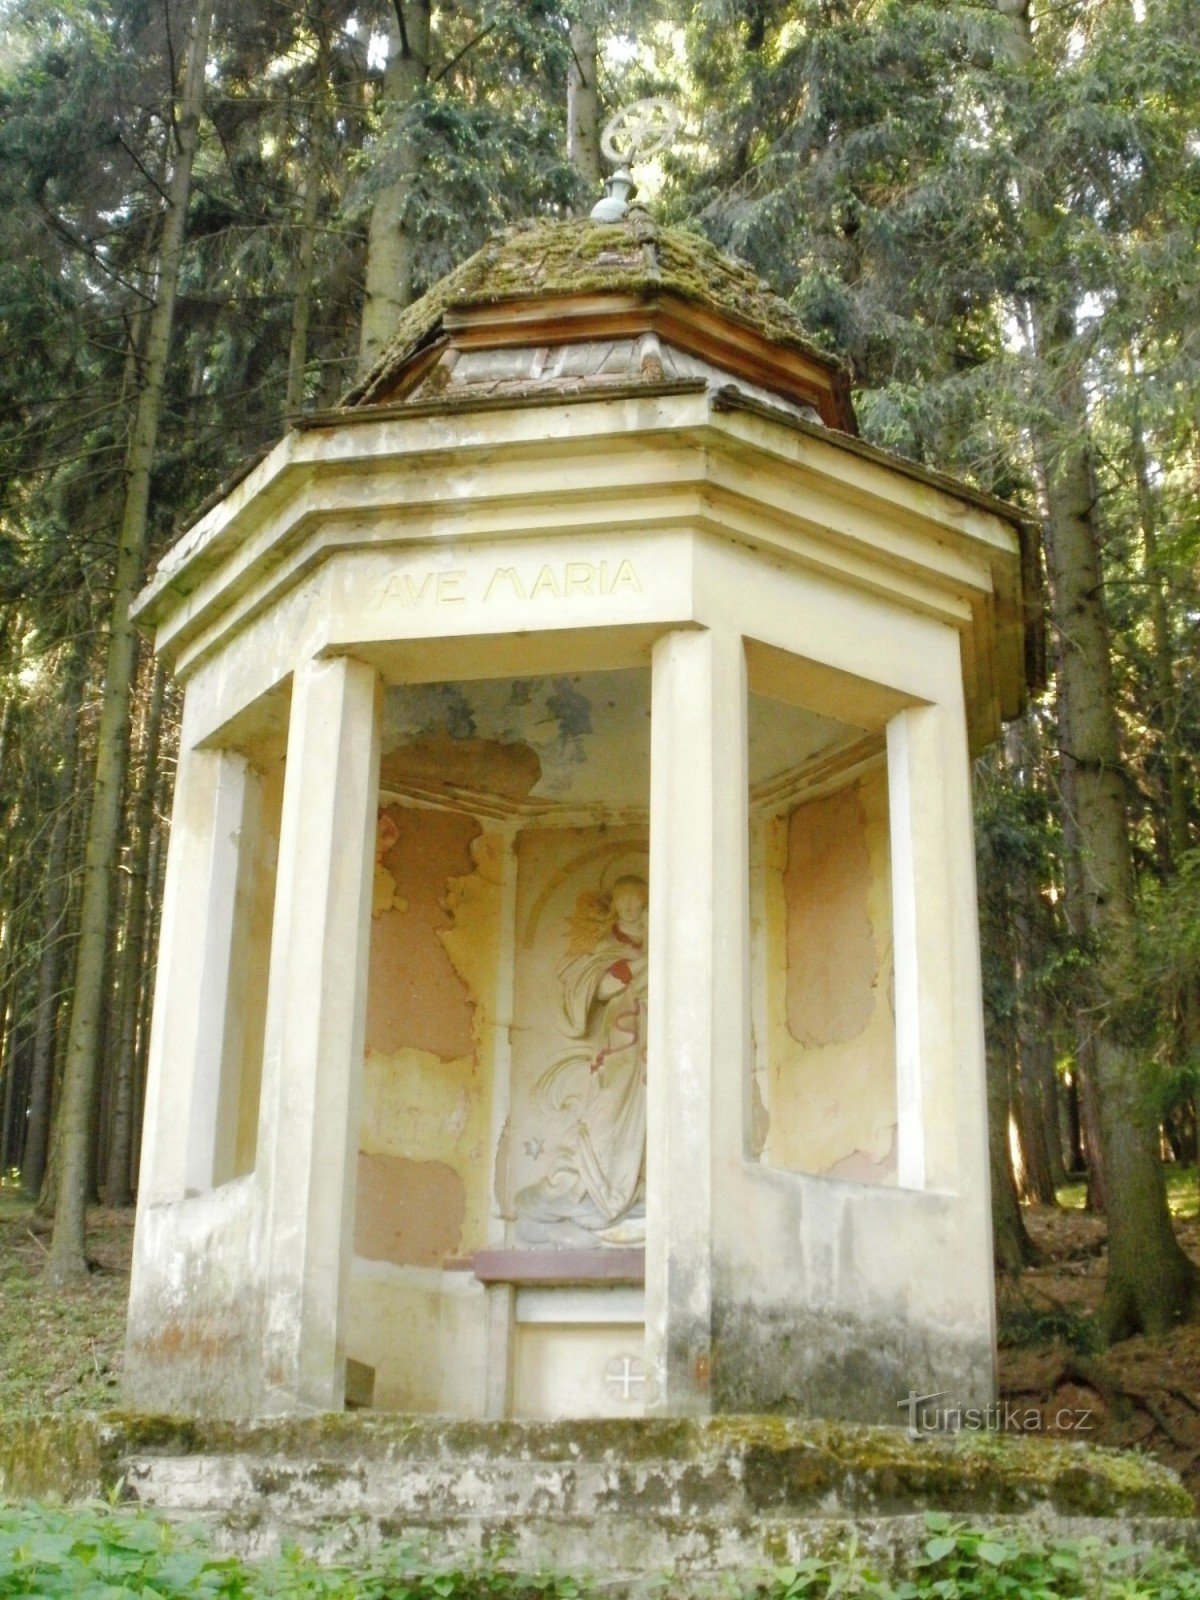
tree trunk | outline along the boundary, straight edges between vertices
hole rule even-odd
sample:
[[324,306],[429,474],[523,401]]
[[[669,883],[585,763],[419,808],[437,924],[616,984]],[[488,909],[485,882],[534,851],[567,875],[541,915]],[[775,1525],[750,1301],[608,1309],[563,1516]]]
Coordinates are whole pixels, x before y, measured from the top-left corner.
[[[79,934],[79,917],[84,858],[89,827],[93,788],[83,774],[95,764],[86,715],[81,711],[78,749],[76,759],[76,786],[72,812],[68,850],[67,902],[65,911],[62,964],[64,975],[73,975]],[[52,1219],[57,1201],[60,1141],[59,1117],[69,1032],[70,996],[68,976],[55,1034],[50,1113],[50,1132],[44,1173],[35,1209],[38,1216]]]
[[1010,1103],[1009,1063],[1013,1041],[1011,1028],[1007,1021],[988,1017],[986,1046],[986,1064],[989,1148],[994,1251],[997,1269],[1014,1274],[1037,1260],[1037,1252],[1023,1220],[1014,1177],[1009,1143]]
[[1132,457],[1136,481],[1146,580],[1149,586],[1152,633],[1155,700],[1151,716],[1160,741],[1166,774],[1166,851],[1168,868],[1177,867],[1189,844],[1187,805],[1183,758],[1179,738],[1179,714],[1173,666],[1173,646],[1164,577],[1159,559],[1155,494],[1151,485],[1143,430],[1136,404],[1131,424]]
[[1071,1072],[1067,1081],[1067,1092],[1065,1101],[1064,1140],[1067,1151],[1068,1171],[1073,1174],[1084,1172],[1086,1165],[1083,1142],[1082,1115],[1079,1074],[1077,1068]]
[[376,197],[368,230],[364,299],[360,335],[359,372],[364,375],[381,355],[395,331],[401,314],[414,298],[415,250],[406,215],[414,180],[420,169],[421,149],[415,125],[415,113],[428,78],[430,34],[430,0],[395,0],[395,12],[389,32],[389,50],[383,85],[386,125],[395,135],[396,177]]
[[[0,1175],[18,1163],[14,1151],[14,1123],[17,1101],[15,1092],[18,1074],[18,1060],[15,991],[16,984],[15,957],[9,932],[12,915],[11,911],[5,926],[5,936],[0,949],[0,1083],[4,1087],[0,1104]],[[13,893],[14,904],[18,897]]]
[[567,140],[568,159],[580,174],[588,188],[587,210],[599,198],[605,174],[600,142],[601,129],[598,87],[598,54],[596,30],[588,24],[576,21],[570,28],[571,61],[568,69]]
[[1044,1116],[1044,1136],[1051,1181],[1057,1204],[1057,1190],[1066,1182],[1067,1172],[1065,1154],[1063,1092],[1057,1073],[1052,1020],[1044,997],[1039,997],[1034,1012],[1033,1030],[1036,1034],[1034,1045],[1035,1059],[1034,1066],[1040,1085],[1040,1095]]
[[54,818],[47,856],[43,943],[39,968],[36,1018],[26,1146],[22,1169],[22,1186],[28,1198],[37,1199],[45,1170],[50,1128],[51,1097],[66,927],[67,889],[72,802],[75,790],[80,714],[87,664],[86,648],[78,639],[70,648],[63,692],[61,734],[63,755],[53,790]]
[[26,1109],[28,1097],[31,1042],[27,1032],[18,1025],[12,1029],[5,1115],[7,1152],[5,1170],[20,1169],[26,1128]]
[[129,1185],[136,1196],[139,1174],[149,1042],[158,946],[160,934],[170,795],[173,785],[173,768],[170,772],[163,753],[164,733],[170,736],[172,726],[166,722],[160,736],[158,774],[154,804],[154,828],[147,870],[148,919],[140,984],[135,1063],[135,1086],[129,1171]]
[[1032,992],[1037,962],[1035,927],[1039,911],[1038,888],[1028,866],[1018,869],[1012,895],[1012,927],[1018,984],[1016,1011],[1019,1125],[1025,1169],[1026,1197],[1044,1205],[1056,1205],[1054,1166],[1050,1149],[1052,1141],[1057,1144],[1057,1108],[1053,1093],[1053,1071],[1051,1066],[1048,1086],[1044,1066],[1048,1040],[1044,1038],[1045,1017],[1036,992]]
[[130,1164],[134,1091],[136,1038],[147,921],[149,855],[157,774],[157,759],[166,676],[162,662],[155,665],[150,701],[146,715],[142,772],[132,815],[132,847],[128,890],[129,908],[121,959],[111,1121],[104,1198],[108,1207],[125,1207],[131,1203]]
[[135,653],[135,630],[128,612],[142,577],[146,553],[149,493],[185,233],[192,167],[199,136],[213,0],[198,0],[177,124],[178,154],[171,181],[159,263],[157,296],[147,337],[145,362],[127,460],[126,489],[112,594],[109,641],[86,855],[74,992],[60,1109],[61,1156],[53,1238],[46,1273],[51,1282],[61,1284],[86,1273],[84,1228],[91,1112],[102,1037],[104,969],[121,814],[122,783],[129,739],[130,695]]
[[325,131],[328,66],[328,42],[325,21],[322,15],[314,23],[318,30],[318,52],[314,67],[313,92],[308,127],[308,145],[300,225],[300,234],[294,293],[284,411],[286,417],[297,413],[303,405],[314,272],[317,218],[321,186]]
[[8,862],[6,875],[9,887],[9,904],[0,929],[0,1173],[18,1164],[17,1121],[23,1110],[19,1089],[21,1075],[20,1024],[21,1017],[20,994],[22,955],[27,919],[24,904],[27,888],[25,862],[18,858]]
[[1160,1159],[1157,1117],[1136,1048],[1122,1037],[1108,998],[1119,991],[1118,973],[1133,934],[1133,880],[1102,574],[1087,437],[1087,414],[1079,375],[1072,365],[1074,330],[1070,313],[1033,305],[1037,354],[1049,381],[1055,412],[1055,437],[1040,440],[1047,508],[1045,534],[1053,620],[1060,647],[1060,690],[1067,719],[1060,730],[1062,767],[1069,780],[1078,839],[1077,871],[1067,885],[1079,896],[1078,920],[1090,944],[1091,967],[1083,982],[1091,1036],[1095,1093],[1108,1194],[1109,1264],[1099,1322],[1108,1338],[1117,1339],[1136,1332],[1161,1333],[1200,1308],[1200,1276],[1178,1244],[1172,1229]]
[[3,781],[6,764],[10,729],[12,719],[14,700],[13,695],[7,695],[0,704],[0,796],[3,792]]
[[[1087,1174],[1086,1210],[1102,1214],[1107,1211],[1107,1187],[1095,1089],[1094,1022],[1085,997],[1074,985],[1071,1009],[1076,1045],[1074,1078],[1079,1119],[1079,1137]],[[1082,867],[1074,766],[1059,758],[1059,811],[1062,824],[1064,880],[1064,917],[1075,948],[1083,947],[1086,937]],[[1066,699],[1062,644],[1055,642],[1058,739],[1060,750],[1072,747],[1070,708]],[[1045,472],[1039,474],[1045,496]]]
[[1054,1206],[1057,1202],[1046,1133],[1047,1116],[1036,1066],[1036,1042],[1030,1040],[1025,1028],[1018,1028],[1019,1069],[1017,1074],[1016,1097],[1017,1123],[1024,1170],[1023,1200],[1041,1205]]

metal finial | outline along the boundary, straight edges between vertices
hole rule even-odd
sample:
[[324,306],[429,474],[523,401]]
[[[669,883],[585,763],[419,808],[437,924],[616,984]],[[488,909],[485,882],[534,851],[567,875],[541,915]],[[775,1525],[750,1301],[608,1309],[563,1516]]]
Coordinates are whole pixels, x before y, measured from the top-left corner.
[[601,150],[618,167],[605,182],[605,193],[591,211],[591,219],[603,222],[617,222],[627,213],[630,199],[638,192],[629,168],[635,163],[658,153],[671,143],[682,121],[680,111],[668,101],[655,97],[636,102],[618,111],[605,126],[601,138]]

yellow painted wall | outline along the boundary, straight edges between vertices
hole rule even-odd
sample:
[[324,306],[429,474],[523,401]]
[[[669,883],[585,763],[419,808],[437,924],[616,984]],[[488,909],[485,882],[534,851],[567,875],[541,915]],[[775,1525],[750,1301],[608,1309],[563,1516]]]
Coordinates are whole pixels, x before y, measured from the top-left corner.
[[455,1273],[448,1293],[444,1264],[467,1257],[486,1243],[492,1172],[491,1129],[505,835],[466,816],[430,808],[390,805],[385,812],[399,837],[380,852],[374,896],[353,1273],[346,1353],[375,1369],[375,1406],[386,1409],[471,1411],[481,1379],[484,1333],[484,1293],[469,1274]]
[[827,797],[798,806],[787,815],[757,819],[755,849],[760,876],[754,950],[762,996],[758,1080],[769,1118],[764,1154],[767,1163],[785,1169],[879,1183],[895,1182],[896,1104],[890,870],[886,776],[881,768]]

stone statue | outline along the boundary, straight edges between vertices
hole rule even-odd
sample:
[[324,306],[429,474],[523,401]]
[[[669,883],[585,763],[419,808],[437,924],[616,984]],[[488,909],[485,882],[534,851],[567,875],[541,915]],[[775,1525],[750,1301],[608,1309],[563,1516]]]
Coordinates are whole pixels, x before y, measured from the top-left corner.
[[645,1241],[646,1056],[647,1046],[647,885],[641,877],[621,876],[608,894],[582,895],[572,925],[571,947],[559,970],[564,1031],[581,1044],[552,1064],[535,1085],[535,1098],[551,1132],[547,1174],[516,1194],[517,1238],[525,1244],[581,1245],[636,1245]]

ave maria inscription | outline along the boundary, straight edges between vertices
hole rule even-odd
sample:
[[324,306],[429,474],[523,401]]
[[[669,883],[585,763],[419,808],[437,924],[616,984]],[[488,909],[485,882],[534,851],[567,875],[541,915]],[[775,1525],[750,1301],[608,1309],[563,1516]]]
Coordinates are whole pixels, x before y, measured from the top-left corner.
[[398,602],[402,607],[453,606],[474,599],[484,602],[510,601],[531,602],[568,599],[578,596],[605,597],[622,593],[642,593],[642,584],[630,559],[590,561],[577,560],[543,564],[538,568],[503,565],[488,571],[431,568],[420,571],[393,574],[382,588],[377,603]]

